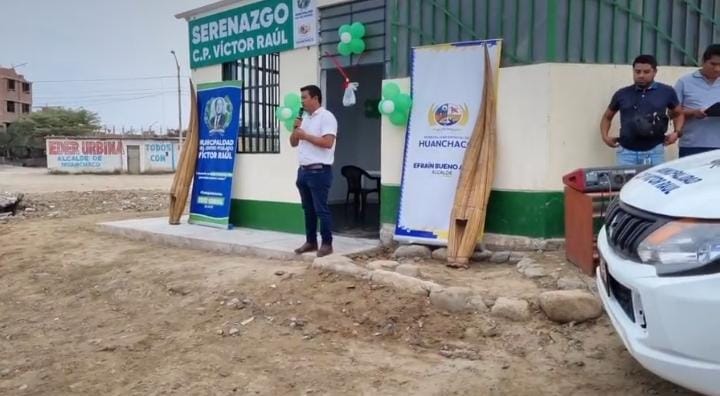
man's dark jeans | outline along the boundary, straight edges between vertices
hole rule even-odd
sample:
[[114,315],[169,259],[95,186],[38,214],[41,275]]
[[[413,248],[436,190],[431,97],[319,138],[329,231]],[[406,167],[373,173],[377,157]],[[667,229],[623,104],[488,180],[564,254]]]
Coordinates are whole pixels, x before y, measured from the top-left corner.
[[305,219],[306,241],[311,244],[317,244],[317,224],[319,218],[322,244],[332,244],[332,239],[331,226],[332,226],[330,210],[328,204],[328,194],[333,178],[332,169],[330,165],[325,165],[319,169],[309,169],[299,168],[296,184],[300,193]]

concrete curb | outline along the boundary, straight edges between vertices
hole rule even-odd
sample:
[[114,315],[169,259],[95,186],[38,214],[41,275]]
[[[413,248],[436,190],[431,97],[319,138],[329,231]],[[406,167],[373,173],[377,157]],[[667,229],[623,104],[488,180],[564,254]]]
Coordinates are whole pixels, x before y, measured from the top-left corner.
[[176,247],[208,251],[226,254],[230,254],[267,259],[311,262],[317,257],[311,253],[307,253],[303,255],[298,255],[270,249],[258,248],[227,243],[200,240],[193,238],[175,235],[171,236],[157,233],[115,226],[107,224],[96,225],[98,231],[124,237],[133,240],[143,241]]
[[[486,249],[493,251],[535,251],[539,250],[548,251],[556,251],[564,249],[566,241],[562,238],[553,238],[547,239],[526,237],[500,234],[486,233],[484,236],[482,246]],[[381,225],[380,236],[381,243],[386,247],[396,247],[399,243],[393,240],[395,225],[385,223]]]

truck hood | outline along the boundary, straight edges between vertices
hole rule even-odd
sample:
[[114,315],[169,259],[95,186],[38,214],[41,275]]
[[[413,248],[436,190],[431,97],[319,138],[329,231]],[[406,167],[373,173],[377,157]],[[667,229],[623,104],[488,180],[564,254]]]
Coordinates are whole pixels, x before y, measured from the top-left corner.
[[690,156],[661,164],[638,174],[621,189],[620,198],[626,204],[648,212],[674,217],[708,219],[720,219],[720,153],[720,149],[706,153]]

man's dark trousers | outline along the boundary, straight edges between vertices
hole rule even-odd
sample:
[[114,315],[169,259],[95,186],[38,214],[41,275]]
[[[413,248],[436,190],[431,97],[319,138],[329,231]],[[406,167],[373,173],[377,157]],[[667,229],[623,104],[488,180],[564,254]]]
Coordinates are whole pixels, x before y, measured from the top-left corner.
[[323,245],[332,245],[332,236],[331,229],[332,223],[330,210],[328,204],[328,196],[333,177],[331,165],[323,165],[320,167],[299,167],[296,184],[300,193],[305,219],[306,242],[317,246],[317,228],[318,218],[320,221],[320,230]]

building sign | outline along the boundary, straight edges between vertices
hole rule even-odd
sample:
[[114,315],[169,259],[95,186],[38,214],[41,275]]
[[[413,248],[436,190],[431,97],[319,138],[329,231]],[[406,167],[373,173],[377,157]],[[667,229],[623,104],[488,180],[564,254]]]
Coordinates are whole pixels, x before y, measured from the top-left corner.
[[190,58],[192,69],[275,52],[279,52],[317,44],[317,11],[315,0],[265,0],[212,15],[189,21]]
[[198,156],[191,196],[189,222],[219,228],[229,229],[229,219],[237,137],[242,113],[242,86],[240,81],[228,81],[221,83],[199,84],[197,101],[199,121],[199,139]]
[[111,172],[118,172],[122,170],[124,150],[122,140],[117,140],[49,139],[46,142],[46,147],[48,167],[51,171],[72,173],[83,172],[94,172],[98,173]]
[[[413,49],[412,93],[413,101],[405,143],[399,211],[394,239],[405,241],[441,245],[447,243],[451,213],[465,152],[482,105],[485,67],[491,67],[493,77],[497,80],[501,47],[501,41],[489,40],[482,41],[421,47]],[[488,49],[491,65],[485,65],[485,48]]]

